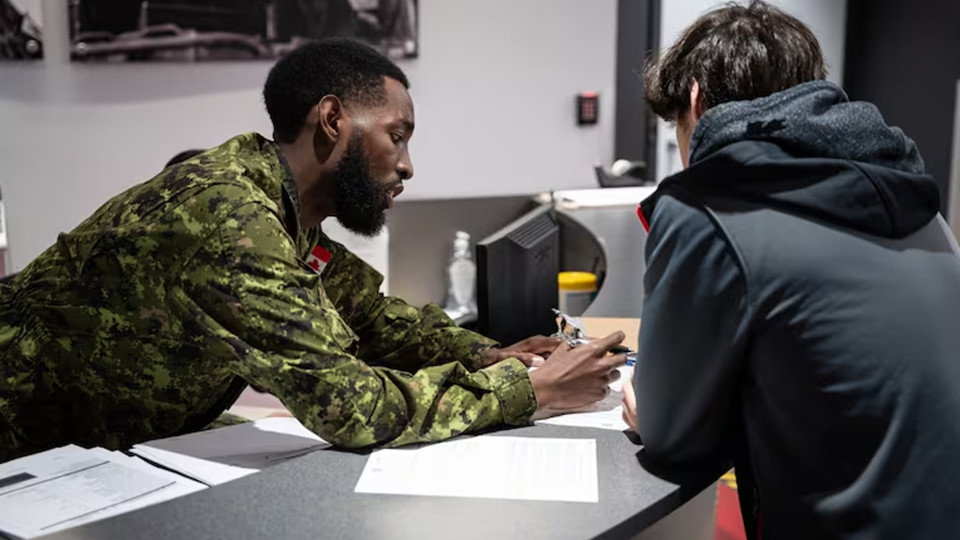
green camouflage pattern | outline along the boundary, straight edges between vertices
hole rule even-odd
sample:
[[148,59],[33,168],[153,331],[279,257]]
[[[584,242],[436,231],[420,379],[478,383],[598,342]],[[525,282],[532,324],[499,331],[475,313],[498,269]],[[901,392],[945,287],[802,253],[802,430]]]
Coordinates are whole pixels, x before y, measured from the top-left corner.
[[[343,447],[392,446],[439,440],[500,424],[526,424],[537,405],[525,366],[514,358],[480,370],[480,362],[494,342],[455,326],[436,305],[418,309],[378,292],[383,276],[317,229],[301,231],[295,183],[275,144],[256,134],[241,135],[115,197],[37,258],[9,283],[0,286],[0,461],[67,443],[121,449],[142,441],[203,429],[232,404],[248,383],[279,398],[301,422],[326,440]],[[309,251],[318,243],[334,254],[320,276],[305,263]]]

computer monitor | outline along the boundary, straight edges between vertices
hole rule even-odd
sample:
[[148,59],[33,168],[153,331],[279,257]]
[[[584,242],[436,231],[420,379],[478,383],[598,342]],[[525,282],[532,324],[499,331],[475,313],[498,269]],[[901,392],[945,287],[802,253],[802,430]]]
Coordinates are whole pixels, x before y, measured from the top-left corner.
[[476,244],[478,271],[478,330],[506,346],[536,334],[548,335],[556,331],[556,322],[551,309],[558,306],[558,276],[560,261],[560,242],[558,222],[550,205],[542,205],[520,217]]

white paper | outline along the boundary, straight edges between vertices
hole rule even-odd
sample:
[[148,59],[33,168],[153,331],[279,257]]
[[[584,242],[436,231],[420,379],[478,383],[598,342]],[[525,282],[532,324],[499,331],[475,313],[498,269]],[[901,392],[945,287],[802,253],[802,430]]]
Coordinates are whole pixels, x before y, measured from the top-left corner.
[[122,454],[98,448],[89,450],[71,445],[16,460],[0,465],[0,519],[0,530],[9,535],[20,538],[29,538],[61,530],[139,508],[204,489],[203,485],[156,468]]
[[538,412],[534,419],[534,423],[539,424],[594,428],[621,431],[629,429],[622,417],[622,392],[611,392],[607,398],[588,407],[577,409],[573,412],[567,411],[546,411]]
[[543,410],[537,411],[532,419],[537,424],[545,424],[606,429],[622,431],[630,428],[622,419],[622,402],[623,398],[622,387],[624,383],[630,384],[633,368],[624,366],[619,368],[621,378],[610,384],[611,391],[605,399],[590,405],[576,409],[563,411]]
[[330,446],[326,441],[310,431],[294,418],[269,418],[247,423],[139,444],[133,447],[131,452],[209,485],[218,485],[253,473],[291,458]]
[[359,493],[461,497],[582,502],[598,503],[596,444],[594,439],[566,439],[477,436],[415,448],[377,450],[371,455],[354,490]]
[[210,459],[205,459],[157,448],[141,445],[137,445],[130,451],[152,462],[194,479],[208,486],[220,485],[243,477],[258,472],[260,469],[241,467],[220,462]]

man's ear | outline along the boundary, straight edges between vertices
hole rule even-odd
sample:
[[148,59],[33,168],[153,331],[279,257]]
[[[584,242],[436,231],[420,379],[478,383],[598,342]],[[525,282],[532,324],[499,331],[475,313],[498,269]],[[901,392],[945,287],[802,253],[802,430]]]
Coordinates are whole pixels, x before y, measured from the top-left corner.
[[311,115],[314,115],[318,133],[324,138],[335,144],[341,138],[342,134],[344,115],[343,105],[339,98],[333,95],[326,95],[319,101],[311,111]]
[[338,142],[344,135],[345,122],[343,105],[338,97],[331,95],[325,95],[308,113],[307,121],[308,127],[312,129],[314,146],[318,161],[325,162],[330,158]]
[[690,111],[692,111],[694,119],[698,122],[705,112],[705,108],[700,91],[699,83],[694,79],[692,82],[690,90]]

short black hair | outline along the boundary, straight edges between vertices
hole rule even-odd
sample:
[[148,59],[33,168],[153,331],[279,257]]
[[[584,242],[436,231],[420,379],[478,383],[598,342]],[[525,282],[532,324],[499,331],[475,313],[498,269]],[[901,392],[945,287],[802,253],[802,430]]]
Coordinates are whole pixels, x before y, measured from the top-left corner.
[[373,106],[384,104],[386,97],[383,82],[384,77],[393,78],[409,89],[409,81],[401,69],[383,55],[369,46],[356,41],[340,38],[332,38],[315,41],[300,47],[278,62],[269,73],[263,92],[264,101],[274,129],[274,138],[280,142],[292,142],[298,136],[310,109],[326,95],[335,95],[346,103],[355,102]]
[[809,81],[826,79],[827,71],[820,46],[812,31],[798,19],[760,0],[753,0],[747,5],[729,4],[699,17],[659,59],[648,63],[644,76],[646,100],[656,115],[667,120],[674,120],[690,108],[690,86],[696,79],[705,110],[722,103],[760,98]]
[[188,149],[177,154],[173,157],[166,163],[165,168],[169,167],[176,164],[180,163],[205,152],[207,150],[199,149]]

